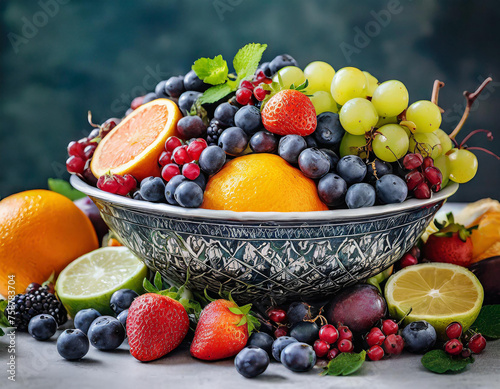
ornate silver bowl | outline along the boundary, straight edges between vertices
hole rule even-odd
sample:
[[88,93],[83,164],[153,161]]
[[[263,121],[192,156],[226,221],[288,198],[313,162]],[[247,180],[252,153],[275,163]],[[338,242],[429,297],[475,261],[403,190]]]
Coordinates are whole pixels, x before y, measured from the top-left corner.
[[403,203],[351,210],[283,213],[277,212],[239,212],[198,209],[187,209],[170,205],[145,202],[107,193],[85,183],[76,176],[71,176],[71,185],[91,197],[98,207],[105,222],[124,244],[140,257],[151,270],[158,271],[167,279],[181,284],[188,280],[188,287],[197,291],[231,292],[236,301],[244,303],[272,298],[278,303],[300,298],[306,300],[322,299],[344,287],[359,282],[388,268],[413,246],[447,198],[456,192],[459,184],[451,184],[428,200],[409,199]]

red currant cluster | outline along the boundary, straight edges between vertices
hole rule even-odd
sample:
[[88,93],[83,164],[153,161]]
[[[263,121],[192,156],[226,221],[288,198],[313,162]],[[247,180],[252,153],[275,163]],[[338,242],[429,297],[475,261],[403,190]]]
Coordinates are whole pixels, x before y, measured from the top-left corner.
[[182,174],[185,177],[190,180],[194,180],[198,178],[200,174],[200,168],[198,164],[199,157],[204,149],[207,148],[207,143],[203,138],[192,139],[185,144],[178,137],[172,136],[167,139],[165,143],[165,149],[161,154],[158,161],[162,168],[161,175],[166,182],[170,181],[174,176]]
[[236,93],[236,100],[239,104],[244,105],[254,105],[255,103],[254,99],[258,101],[263,101],[270,92],[263,89],[261,85],[263,83],[267,84],[271,84],[272,80],[265,76],[264,72],[261,69],[255,76],[253,81],[249,81],[245,80],[241,82],[239,88]]
[[275,338],[278,338],[282,336],[287,336],[289,332],[286,323],[288,319],[287,314],[283,309],[279,308],[272,308],[267,311],[267,315],[271,321],[277,325],[277,329],[274,332]]
[[109,172],[100,177],[97,182],[97,187],[102,190],[107,192],[124,196],[127,196],[129,193],[137,188],[137,182],[135,178],[130,174],[126,174],[123,176]]
[[441,188],[443,177],[441,171],[434,166],[434,160],[430,157],[423,158],[421,154],[416,153],[414,154],[410,153],[405,156],[403,160],[403,164],[404,168],[411,171],[405,177],[407,185],[409,191],[413,191],[413,195],[419,199],[427,199],[431,197],[431,192],[438,192]]
[[90,169],[90,161],[100,140],[106,136],[121,120],[116,118],[110,118],[101,125],[94,125],[91,123],[95,128],[91,131],[89,135],[77,141],[73,141],[68,144],[67,150],[69,157],[66,161],[66,167],[68,172],[79,176],[90,184],[96,184],[96,179],[93,175]]
[[341,353],[349,353],[354,350],[353,339],[353,334],[347,326],[342,325],[338,326],[338,329],[334,326],[330,324],[326,324],[321,327],[319,333],[319,339],[314,342],[313,348],[318,358],[326,356],[328,360],[332,360]]
[[383,320],[381,328],[377,327],[372,328],[366,336],[365,340],[369,348],[367,351],[367,355],[370,360],[375,361],[382,359],[386,355],[399,355],[403,351],[404,343],[402,336],[398,335],[399,327],[395,321],[388,319]]
[[[459,355],[464,358],[470,357],[472,353],[477,354],[481,353],[486,348],[486,340],[480,333],[474,333],[470,337],[467,333],[463,335],[463,329],[461,324],[457,322],[453,322],[446,327],[446,335],[449,340],[445,343],[444,348],[445,352],[451,355],[455,356]],[[464,348],[464,344],[467,346]]]

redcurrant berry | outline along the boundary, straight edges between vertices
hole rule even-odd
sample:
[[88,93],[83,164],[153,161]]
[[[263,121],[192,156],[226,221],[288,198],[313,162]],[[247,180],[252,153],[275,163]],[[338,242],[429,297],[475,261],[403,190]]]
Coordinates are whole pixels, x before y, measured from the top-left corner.
[[327,354],[327,359],[330,360],[334,359],[336,357],[340,354],[340,352],[337,348],[333,348],[329,350]]
[[429,167],[433,167],[434,165],[434,160],[430,157],[425,157],[423,160],[422,167],[424,170]]
[[389,319],[382,321],[382,332],[387,336],[393,334],[397,334],[399,328],[398,324],[394,321]]
[[381,329],[375,327],[370,330],[370,331],[366,337],[366,341],[369,347],[370,347],[377,345],[382,345],[386,337],[385,336]]
[[315,352],[317,357],[324,357],[328,352],[330,348],[330,344],[323,340],[322,340],[319,339],[314,342],[313,348]]
[[283,323],[287,320],[287,316],[285,311],[283,309],[277,308],[273,308],[268,311],[267,316],[268,314],[269,319],[276,323]]
[[463,329],[461,324],[458,322],[451,322],[446,328],[446,336],[450,339],[458,339],[461,337]]
[[[463,349],[463,346],[460,340],[456,339],[452,339],[448,341],[447,341],[444,346],[445,352],[451,355],[460,355]],[[470,349],[470,344],[469,347]]]
[[385,339],[383,346],[386,354],[399,355],[403,350],[404,346],[404,342],[403,338],[399,335],[391,334]]
[[182,170],[182,174],[187,178],[191,180],[195,180],[200,174],[200,168],[198,164],[193,162],[191,162],[184,165],[183,164]]
[[165,165],[162,169],[161,174],[161,175],[164,180],[168,182],[169,181],[174,177],[174,176],[182,174],[178,165],[174,163],[173,163]]
[[352,342],[350,341],[352,340],[345,339],[341,339],[338,343],[338,345],[337,345],[340,352],[344,353],[348,353],[353,351],[354,347]]
[[275,337],[278,338],[283,336],[287,336],[288,334],[288,328],[285,326],[279,326],[274,332]]
[[66,167],[68,172],[72,174],[82,174],[84,170],[86,162],[82,157],[71,155],[66,161]]
[[183,145],[176,148],[174,150],[172,154],[172,161],[179,165],[183,165],[192,161],[192,159],[191,158],[187,152],[187,146]]
[[480,334],[474,334],[470,339],[468,343],[469,348],[474,354],[478,354],[482,352],[486,346],[486,339]]
[[353,335],[349,328],[346,326],[339,326],[338,328],[339,336],[339,340],[341,340],[345,339],[351,341],[353,337]]
[[337,330],[334,326],[330,324],[325,324],[327,325],[322,326],[319,332],[319,339],[323,340],[330,344],[335,344],[339,337],[339,334]]
[[403,160],[403,164],[404,168],[408,170],[412,170],[417,168],[421,166],[423,162],[423,157],[421,154],[415,153],[416,154],[410,153],[405,156]]
[[181,146],[183,145],[182,141],[178,137],[172,136],[168,138],[165,143],[165,150],[168,151],[173,152],[176,148]]
[[377,361],[383,358],[384,354],[384,352],[383,348],[379,345],[373,345],[375,346],[371,346],[367,351],[367,355],[369,359],[373,361]]
[[418,260],[410,253],[405,253],[399,262],[399,267],[402,269],[406,267],[418,264]]
[[198,161],[201,154],[204,149],[208,146],[206,141],[205,140],[200,138],[193,141],[188,145],[187,150],[187,151],[189,155],[192,159],[194,161]]
[[164,166],[168,164],[172,163],[171,156],[172,158],[172,152],[164,151],[160,154],[158,161],[160,165],[160,166]]

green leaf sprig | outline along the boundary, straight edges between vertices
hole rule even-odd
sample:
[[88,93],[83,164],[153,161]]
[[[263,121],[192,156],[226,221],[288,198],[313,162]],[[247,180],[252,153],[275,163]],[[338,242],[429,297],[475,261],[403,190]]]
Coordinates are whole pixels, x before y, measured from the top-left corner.
[[57,179],[49,178],[48,181],[48,186],[50,190],[60,194],[68,198],[73,201],[82,198],[86,196],[85,194],[75,189],[66,181],[61,179]]
[[321,374],[321,375],[344,376],[350,375],[359,370],[364,363],[366,358],[366,351],[363,350],[359,353],[342,353],[335,358],[331,360]]
[[487,305],[483,306],[478,316],[474,322],[471,327],[475,331],[490,339],[500,339],[500,305],[496,305]]
[[200,58],[193,64],[192,69],[200,79],[206,83],[214,85],[203,93],[199,100],[201,104],[213,103],[223,98],[232,92],[236,91],[241,81],[252,78],[267,47],[267,44],[251,43],[246,45],[238,51],[233,60],[233,65],[236,75],[229,73],[228,64],[220,54],[212,59],[208,58]]
[[428,352],[422,357],[421,362],[424,367],[433,372],[440,374],[448,372],[458,372],[464,370],[468,364],[474,363],[474,358],[471,356],[466,358],[456,357],[449,355],[445,351],[440,349],[436,349]]

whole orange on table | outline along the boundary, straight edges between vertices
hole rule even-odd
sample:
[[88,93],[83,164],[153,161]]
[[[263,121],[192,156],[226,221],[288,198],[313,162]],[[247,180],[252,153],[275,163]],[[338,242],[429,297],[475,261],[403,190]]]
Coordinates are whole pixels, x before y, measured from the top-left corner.
[[236,158],[230,161],[215,175],[209,179],[205,192],[202,208],[218,210],[229,210],[239,212],[251,211],[258,212],[299,212],[328,210],[327,206],[320,200],[314,181],[308,178],[304,174],[276,154],[251,154]]
[[31,190],[12,195],[0,201],[0,295],[8,296],[9,275],[14,275],[15,285],[16,293],[22,293],[31,282],[41,283],[48,279],[53,272],[57,274],[70,262],[80,256],[99,247],[97,236],[90,220],[71,200],[57,193],[46,190]]

